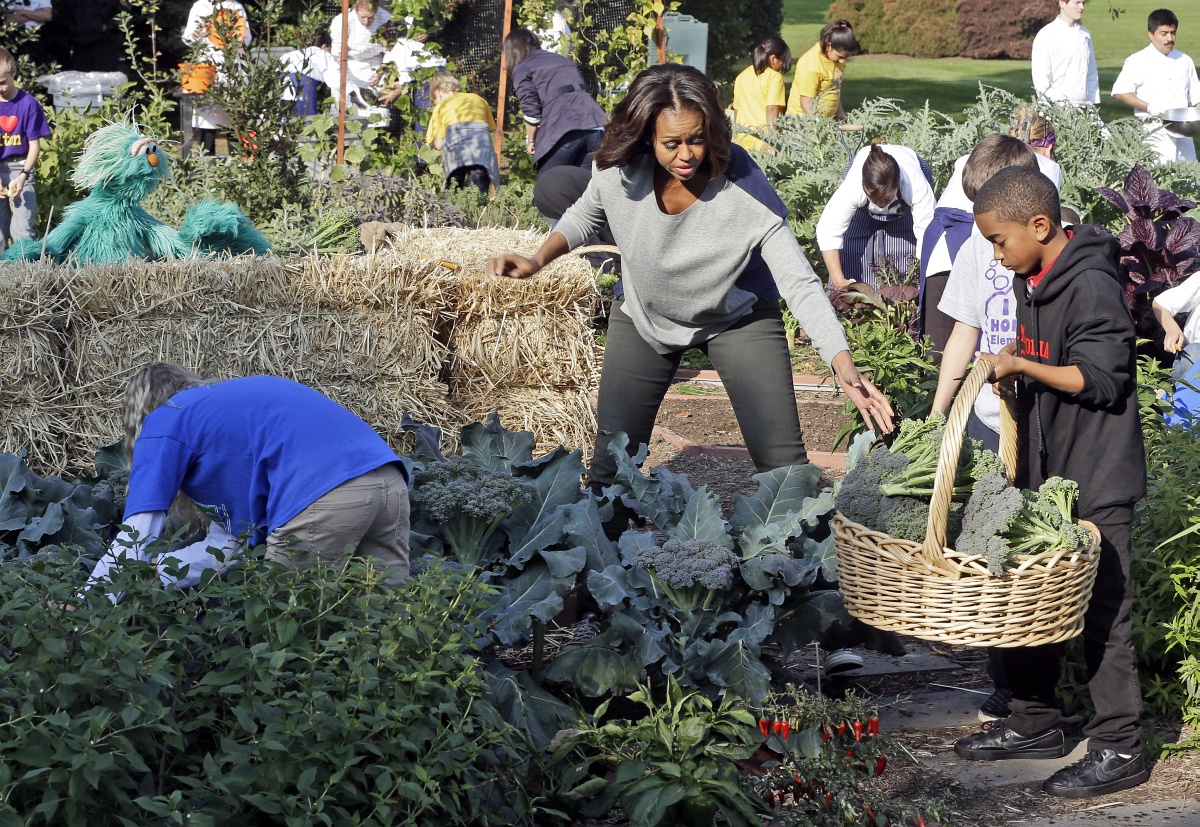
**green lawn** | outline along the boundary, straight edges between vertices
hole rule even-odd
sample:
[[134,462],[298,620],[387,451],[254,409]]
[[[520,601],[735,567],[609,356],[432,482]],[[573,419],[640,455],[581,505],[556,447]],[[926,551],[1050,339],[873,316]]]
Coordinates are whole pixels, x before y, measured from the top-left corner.
[[[928,100],[932,108],[955,115],[975,101],[979,81],[1021,95],[1033,93],[1028,61],[985,61],[956,58],[929,60],[887,55],[861,55],[850,60],[843,93],[846,110],[852,109],[867,97],[889,97],[902,99],[906,109],[917,110]],[[1149,12],[1164,5],[1162,0],[1113,0],[1113,4],[1125,10],[1115,21],[1109,13],[1109,4],[1103,0],[1092,0],[1083,21],[1093,35],[1100,77],[1102,118],[1111,119],[1128,115],[1129,110],[1115,102],[1108,94],[1125,57],[1148,44],[1144,23]],[[784,0],[784,22],[780,33],[797,58],[815,41],[824,22],[827,0]],[[1179,48],[1200,60],[1200,2],[1189,0],[1174,3],[1173,9],[1180,19]]]

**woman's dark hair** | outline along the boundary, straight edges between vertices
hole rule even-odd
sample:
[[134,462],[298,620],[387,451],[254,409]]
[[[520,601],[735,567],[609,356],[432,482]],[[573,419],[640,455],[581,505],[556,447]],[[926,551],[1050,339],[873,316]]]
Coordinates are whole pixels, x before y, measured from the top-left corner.
[[319,48],[332,48],[332,37],[328,30],[324,30],[314,35],[310,45]]
[[600,147],[593,156],[599,169],[626,166],[642,155],[653,153],[651,146],[658,116],[668,110],[697,112],[702,116],[706,151],[702,166],[707,166],[710,176],[714,178],[724,173],[730,162],[731,129],[720,102],[715,84],[696,68],[678,64],[662,64],[645,69],[633,81],[626,96],[615,108]]
[[1170,9],[1159,9],[1150,13],[1148,17],[1148,32],[1154,33],[1159,27],[1168,26],[1178,28],[1178,18]]
[[519,27],[512,30],[505,39],[503,45],[503,55],[506,65],[507,71],[510,75],[516,66],[529,56],[532,52],[541,48],[540,43],[536,35],[528,29]]
[[879,144],[872,145],[864,162],[862,175],[864,192],[870,201],[880,207],[889,206],[900,194],[901,173],[897,161],[882,149]]
[[752,55],[753,65],[756,75],[761,75],[768,67],[768,58],[777,57],[783,61],[782,73],[787,73],[792,67],[792,57],[789,47],[780,37],[770,36],[754,47]]
[[819,41],[822,53],[827,53],[832,47],[848,54],[852,54],[858,51],[859,45],[849,20],[839,19],[826,24],[820,32]]

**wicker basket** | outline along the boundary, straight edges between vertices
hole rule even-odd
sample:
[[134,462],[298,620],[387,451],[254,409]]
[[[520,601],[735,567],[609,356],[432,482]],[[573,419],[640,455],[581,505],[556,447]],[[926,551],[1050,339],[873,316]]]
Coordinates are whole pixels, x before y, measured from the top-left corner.
[[[872,626],[928,640],[961,645],[1010,647],[1040,645],[1064,641],[1080,634],[1099,560],[1099,534],[1093,524],[1080,521],[1093,538],[1088,548],[1014,557],[1003,576],[990,575],[983,557],[963,555],[945,547],[947,515],[964,428],[975,399],[990,374],[990,365],[980,361],[967,377],[947,418],[924,545],[876,532],[835,513],[833,527],[840,586],[848,613]],[[1016,427],[1006,405],[1002,405],[1001,454],[1011,482],[1016,458]]]

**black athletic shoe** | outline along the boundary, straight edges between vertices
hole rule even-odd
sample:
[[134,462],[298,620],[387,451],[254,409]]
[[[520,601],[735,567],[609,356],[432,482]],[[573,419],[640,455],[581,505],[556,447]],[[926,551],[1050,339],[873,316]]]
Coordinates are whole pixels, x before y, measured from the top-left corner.
[[1012,692],[1007,689],[996,689],[984,702],[979,708],[978,716],[981,721],[992,721],[1008,717],[1010,713],[1009,705],[1012,699]]
[[1141,784],[1150,778],[1150,770],[1146,765],[1140,750],[1130,757],[1123,757],[1111,749],[1089,750],[1081,760],[1058,771],[1043,783],[1043,790],[1050,795],[1072,798],[1088,798],[1128,789]]
[[1065,740],[1062,730],[1056,728],[1031,736],[1024,736],[1008,728],[1004,719],[985,724],[983,730],[955,742],[955,753],[966,760],[986,761],[1010,759],[1045,759],[1062,757],[1065,753]]

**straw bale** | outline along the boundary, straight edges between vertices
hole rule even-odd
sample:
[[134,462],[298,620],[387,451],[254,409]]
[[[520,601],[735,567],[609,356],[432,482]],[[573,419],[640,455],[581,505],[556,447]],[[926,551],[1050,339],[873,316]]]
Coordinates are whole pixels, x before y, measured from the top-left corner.
[[73,385],[84,386],[99,382],[122,382],[130,373],[147,363],[163,360],[180,362],[203,374],[215,376],[278,375],[308,384],[350,377],[364,381],[419,377],[436,378],[447,357],[446,346],[439,340],[428,319],[416,313],[399,317],[379,312],[320,312],[288,314],[259,310],[232,317],[159,317],[76,325],[70,355]]
[[13,404],[21,400],[32,401],[55,394],[65,381],[66,365],[64,361],[67,340],[63,332],[55,327],[51,320],[34,321],[17,326],[0,321],[0,404]]
[[542,387],[547,390],[589,388],[598,380],[598,367],[590,318],[579,314],[570,315],[554,307],[545,307],[534,313],[478,317],[468,320],[461,320],[455,325],[451,339],[450,378],[455,387],[477,385],[481,394],[512,386]]
[[309,303],[324,309],[368,309],[420,312],[429,316],[431,323],[437,322],[453,298],[453,285],[438,278],[443,269],[436,261],[409,248],[389,249],[366,255],[334,255],[291,260],[287,266],[296,273],[295,283],[300,295]]
[[525,430],[534,434],[538,451],[545,452],[559,445],[572,449],[582,449],[586,460],[590,456],[597,431],[595,412],[586,388],[550,393],[539,387],[517,387],[499,388],[489,393],[472,393],[470,388],[451,387],[451,399],[469,421],[484,421],[491,412],[498,412],[502,426],[510,430]]

